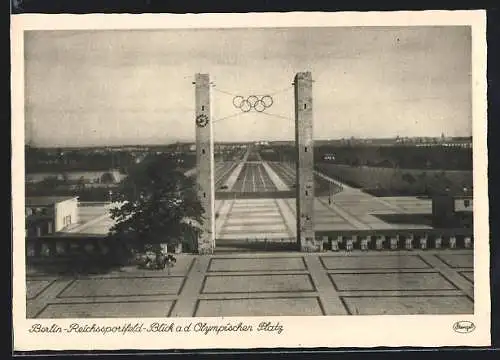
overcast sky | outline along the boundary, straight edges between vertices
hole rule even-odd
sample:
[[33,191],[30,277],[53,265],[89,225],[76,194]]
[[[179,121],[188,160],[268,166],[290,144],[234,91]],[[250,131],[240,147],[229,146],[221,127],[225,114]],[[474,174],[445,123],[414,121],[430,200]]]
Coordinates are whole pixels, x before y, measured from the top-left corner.
[[314,135],[316,139],[352,137],[427,136],[471,136],[471,35],[469,27],[355,28],[333,28],[324,28],[125,31],[48,31],[26,32],[25,42],[27,139],[39,146],[69,146],[165,143],[176,141],[194,141],[194,73],[209,73],[216,87],[212,90],[213,120],[239,114],[232,104],[232,97],[223,92],[243,95],[275,93],[273,106],[268,111],[272,116],[252,112],[239,115],[214,123],[215,141],[285,140],[294,138],[292,79],[297,71],[312,71],[313,80]]

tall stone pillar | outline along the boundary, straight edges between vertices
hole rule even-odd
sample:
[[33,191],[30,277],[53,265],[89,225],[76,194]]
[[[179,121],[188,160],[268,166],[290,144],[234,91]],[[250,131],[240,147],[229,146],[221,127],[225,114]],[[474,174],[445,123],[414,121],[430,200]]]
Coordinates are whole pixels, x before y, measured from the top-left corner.
[[195,74],[196,131],[197,176],[198,196],[205,212],[204,215],[203,230],[198,239],[198,252],[201,254],[209,254],[213,253],[215,246],[215,218],[214,205],[215,191],[212,179],[214,172],[213,141],[213,130],[211,118],[210,87],[209,74]]
[[432,226],[436,228],[443,228],[457,226],[453,223],[455,223],[455,201],[453,197],[448,195],[438,195],[432,197]]
[[315,240],[314,225],[314,161],[313,122],[312,77],[310,72],[302,72],[296,74],[294,81],[295,91],[295,135],[297,156],[296,171],[296,192],[297,236],[301,251],[322,251],[322,241]]

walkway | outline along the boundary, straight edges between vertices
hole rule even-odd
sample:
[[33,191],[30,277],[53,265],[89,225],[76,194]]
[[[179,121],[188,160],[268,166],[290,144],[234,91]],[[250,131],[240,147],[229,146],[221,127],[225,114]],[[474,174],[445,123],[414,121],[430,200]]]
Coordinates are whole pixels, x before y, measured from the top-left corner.
[[267,162],[262,162],[262,164],[267,174],[276,187],[278,191],[289,191],[290,189],[274,170],[271,168]]
[[[420,215],[425,214],[431,214],[431,201],[419,199],[415,197],[405,197],[403,202],[393,198],[387,199],[376,197],[342,183],[319,172],[314,172],[318,176],[342,186],[343,190],[335,194],[330,200],[327,196],[315,198],[315,205],[314,222],[316,231],[327,230],[333,230],[406,229],[427,229],[432,228],[426,219]],[[292,176],[296,171],[286,164],[281,167],[287,176]],[[285,199],[289,206],[295,214],[295,199]],[[421,216],[411,216],[412,214]]]
[[473,314],[473,258],[471,250],[429,250],[408,252],[329,253],[313,254],[287,253],[235,254],[207,256],[180,255],[170,275],[165,271],[149,271],[128,267],[103,275],[72,277],[58,277],[32,272],[27,274],[27,318],[135,317],[271,316],[308,315],[456,314]]

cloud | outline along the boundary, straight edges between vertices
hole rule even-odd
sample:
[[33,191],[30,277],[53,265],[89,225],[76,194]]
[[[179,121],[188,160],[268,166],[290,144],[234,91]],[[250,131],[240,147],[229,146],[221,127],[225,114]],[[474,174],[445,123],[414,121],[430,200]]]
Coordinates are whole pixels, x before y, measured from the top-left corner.
[[280,90],[270,111],[276,116],[240,115],[219,123],[215,129],[218,140],[246,140],[276,138],[293,138],[293,93],[291,83],[296,72],[308,70],[313,73],[315,136],[325,138],[358,136],[437,135],[441,133],[471,134],[471,45],[470,30],[466,27],[390,27],[368,28],[350,28],[233,29],[229,30],[97,31],[29,31],[25,39],[26,77],[26,121],[34,123],[33,137],[40,143],[51,144],[60,142],[98,144],[128,142],[159,142],[177,138],[194,140],[194,89],[192,83],[195,72],[209,73],[216,86],[212,93],[214,119],[235,114],[231,96],[224,93],[248,95],[272,93]]

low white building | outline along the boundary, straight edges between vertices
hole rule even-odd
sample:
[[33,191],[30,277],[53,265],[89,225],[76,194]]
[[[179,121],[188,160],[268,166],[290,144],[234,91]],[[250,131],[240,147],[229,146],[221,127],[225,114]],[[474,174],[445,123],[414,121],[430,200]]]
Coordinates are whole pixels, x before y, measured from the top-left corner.
[[78,197],[73,197],[42,196],[40,197],[26,197],[25,204],[26,236],[35,236],[37,237],[58,232],[78,222]]

